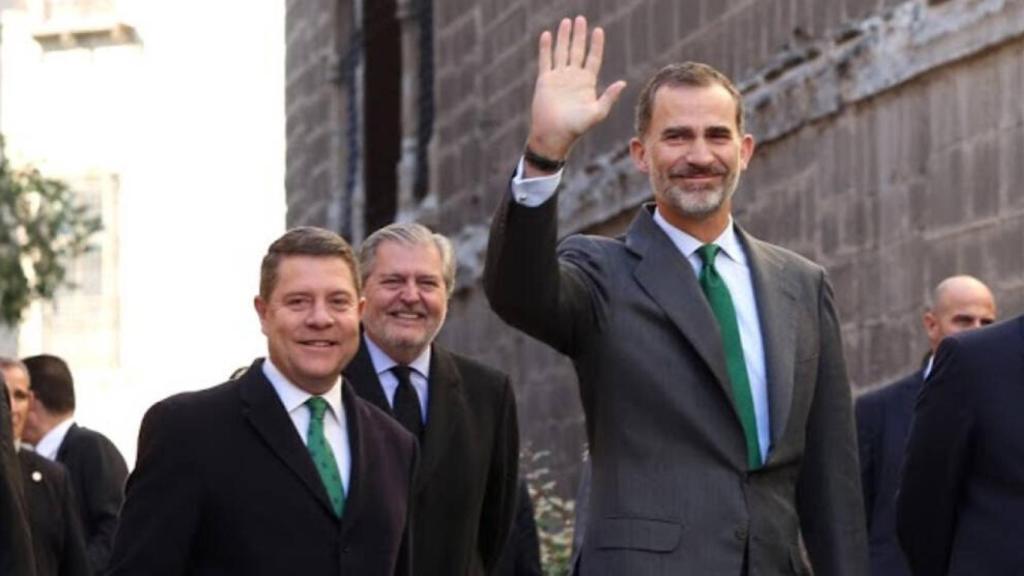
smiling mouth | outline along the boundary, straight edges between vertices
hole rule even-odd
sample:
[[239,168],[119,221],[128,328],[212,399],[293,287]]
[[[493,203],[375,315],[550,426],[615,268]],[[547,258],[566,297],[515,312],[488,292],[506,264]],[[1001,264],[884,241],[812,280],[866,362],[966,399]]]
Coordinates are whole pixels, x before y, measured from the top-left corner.
[[299,344],[310,347],[319,348],[329,348],[337,345],[337,341],[327,340],[303,340],[298,342]]
[[415,321],[422,320],[425,316],[424,314],[412,312],[392,312],[388,314],[393,318],[400,320],[409,321]]

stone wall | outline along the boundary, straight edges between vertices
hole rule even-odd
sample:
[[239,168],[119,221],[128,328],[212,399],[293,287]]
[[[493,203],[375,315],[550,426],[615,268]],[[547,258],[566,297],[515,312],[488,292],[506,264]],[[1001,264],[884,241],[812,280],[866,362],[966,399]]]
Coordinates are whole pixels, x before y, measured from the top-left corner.
[[[649,197],[646,179],[631,168],[626,152],[636,94],[646,77],[668,61],[687,59],[706,61],[731,75],[744,91],[749,123],[760,144],[737,195],[736,219],[756,235],[803,253],[829,268],[839,303],[851,380],[858,390],[882,384],[915,367],[926,347],[919,320],[928,291],[939,279],[954,273],[974,273],[992,285],[1006,317],[1024,308],[1024,122],[1024,0],[871,1],[841,0],[449,0],[435,3],[436,112],[429,200],[402,210],[401,218],[419,219],[451,235],[458,242],[461,270],[443,340],[453,347],[506,369],[516,381],[524,443],[554,452],[550,464],[570,495],[584,435],[574,374],[568,361],[505,325],[491,313],[478,286],[489,216],[499,200],[525,138],[527,113],[534,80],[537,36],[562,16],[582,13],[607,30],[604,82],[625,78],[630,84],[612,115],[574,149],[560,200],[562,232],[587,231],[611,234],[623,230],[638,205]],[[305,195],[309,188],[292,190],[292,175],[314,162],[309,148],[289,153],[289,223],[316,221],[323,205]]]

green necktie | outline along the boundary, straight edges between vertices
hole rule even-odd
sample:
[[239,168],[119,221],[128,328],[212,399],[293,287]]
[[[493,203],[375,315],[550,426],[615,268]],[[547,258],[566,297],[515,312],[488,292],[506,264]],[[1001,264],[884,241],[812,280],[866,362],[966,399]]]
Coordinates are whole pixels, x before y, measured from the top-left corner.
[[762,465],[752,396],[735,309],[729,290],[716,269],[714,261],[721,248],[714,244],[705,244],[697,250],[703,262],[703,267],[700,274],[699,281],[720,327],[726,359],[728,376],[731,382],[735,404],[739,414],[746,441],[748,468],[755,469]]
[[307,436],[307,448],[324,485],[336,514],[340,517],[343,513],[345,496],[344,490],[334,454],[326,440],[324,433],[323,419],[329,403],[320,396],[313,396],[307,400],[306,404],[310,411],[310,419]]

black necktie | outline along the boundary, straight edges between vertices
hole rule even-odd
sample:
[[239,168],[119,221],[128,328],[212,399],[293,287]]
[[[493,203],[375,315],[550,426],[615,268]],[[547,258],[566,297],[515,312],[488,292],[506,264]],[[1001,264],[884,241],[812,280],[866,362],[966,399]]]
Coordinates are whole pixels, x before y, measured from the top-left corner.
[[393,411],[397,420],[418,439],[422,438],[423,426],[419,397],[410,380],[411,369],[407,366],[397,365],[391,369],[399,382],[395,392],[393,402]]

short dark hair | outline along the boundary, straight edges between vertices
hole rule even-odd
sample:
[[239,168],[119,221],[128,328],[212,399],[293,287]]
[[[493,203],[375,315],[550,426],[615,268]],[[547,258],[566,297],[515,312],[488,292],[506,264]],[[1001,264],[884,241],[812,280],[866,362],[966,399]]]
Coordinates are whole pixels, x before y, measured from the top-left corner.
[[47,354],[41,354],[22,359],[30,378],[30,387],[36,399],[40,401],[49,412],[56,414],[65,414],[75,411],[75,398],[73,377],[67,363],[62,359],[56,356]]
[[361,294],[361,285],[358,264],[352,248],[342,237],[326,229],[315,227],[304,226],[289,230],[270,245],[261,265],[260,288],[259,294],[264,300],[269,299],[278,280],[278,269],[281,258],[289,256],[340,257],[350,269],[357,296]]
[[653,112],[654,101],[657,90],[665,86],[674,87],[709,87],[717,84],[725,88],[734,99],[736,106],[736,124],[739,134],[744,134],[744,109],[742,95],[729,78],[718,70],[706,64],[688,61],[688,62],[670,64],[662,68],[649,80],[640,93],[635,111],[635,130],[638,137],[644,136],[650,124]]

